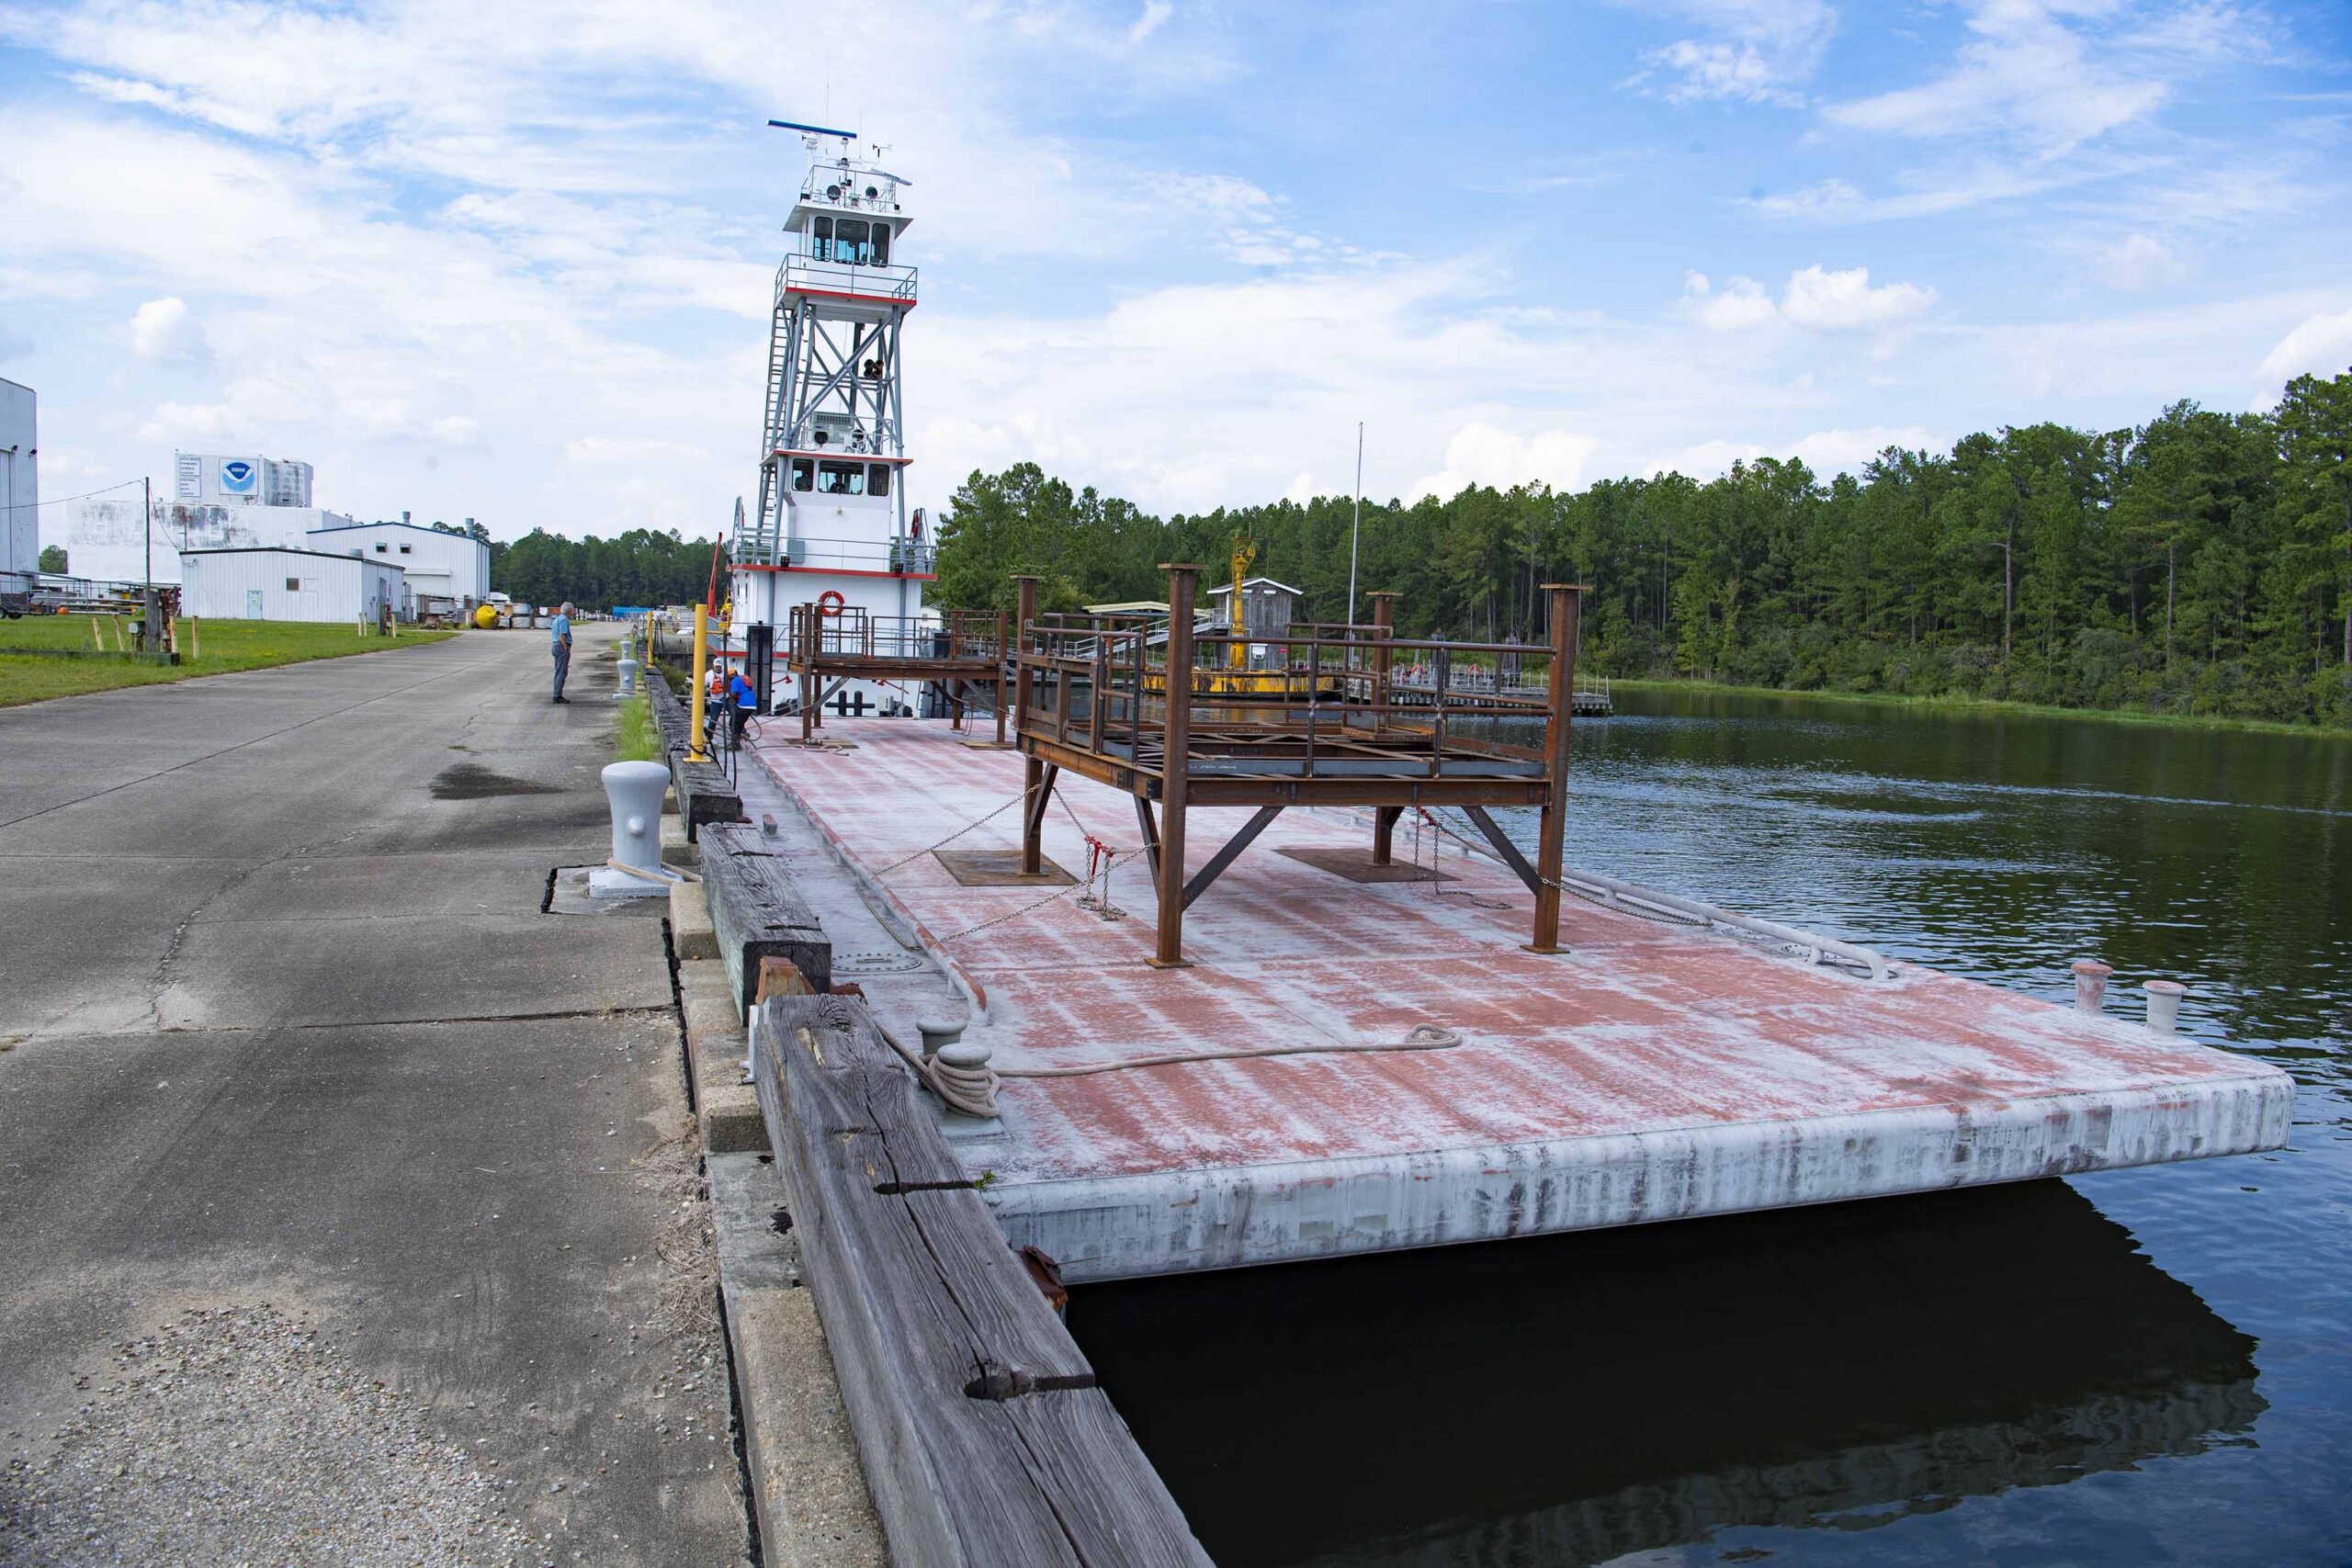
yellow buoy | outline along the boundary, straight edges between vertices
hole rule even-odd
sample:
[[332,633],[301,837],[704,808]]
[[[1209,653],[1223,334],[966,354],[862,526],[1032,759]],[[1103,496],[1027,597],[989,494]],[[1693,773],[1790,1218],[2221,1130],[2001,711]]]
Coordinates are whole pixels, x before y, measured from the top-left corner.
[[476,627],[482,629],[495,629],[499,624],[498,610],[488,603],[477,607],[473,617]]

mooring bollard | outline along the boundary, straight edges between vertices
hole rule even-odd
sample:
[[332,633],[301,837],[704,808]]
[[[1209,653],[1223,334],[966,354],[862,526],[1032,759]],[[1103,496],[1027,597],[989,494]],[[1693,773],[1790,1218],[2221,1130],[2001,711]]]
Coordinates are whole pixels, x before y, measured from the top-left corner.
[[2147,1010],[2146,1027],[2154,1033],[2170,1035],[2176,1032],[2179,1004],[2188,987],[2180,983],[2159,979],[2144,983],[2143,989],[2147,993]]
[[2097,1014],[2102,1011],[2108,978],[2113,972],[2111,966],[2098,961],[2086,959],[2075,962],[2072,966],[2075,984],[2075,1010],[2082,1012]]
[[656,762],[636,761],[610,763],[601,773],[612,816],[611,856],[607,865],[590,872],[590,890],[599,897],[666,897],[673,878],[662,866],[660,857],[660,821],[662,798],[671,779],[667,770]]
[[918,1019],[916,1027],[922,1041],[921,1055],[927,1060],[937,1055],[943,1047],[954,1045],[960,1038],[966,1026],[962,1021],[932,1017]]
[[619,694],[624,697],[635,694],[639,665],[636,660],[625,653],[619,661]]

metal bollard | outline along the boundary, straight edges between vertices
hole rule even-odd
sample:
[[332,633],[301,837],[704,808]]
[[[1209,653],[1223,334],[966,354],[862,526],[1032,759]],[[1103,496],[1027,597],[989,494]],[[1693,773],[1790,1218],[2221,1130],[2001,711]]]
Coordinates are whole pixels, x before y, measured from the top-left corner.
[[2086,959],[2075,962],[2072,966],[2075,984],[2075,1010],[2098,1015],[2102,1010],[2108,978],[2113,972],[2111,966],[2098,961]]
[[2147,1012],[2146,1026],[2152,1033],[2170,1035],[2176,1032],[2178,1010],[2187,987],[2179,983],[2162,979],[2146,982],[2143,987],[2147,995]]
[[916,1026],[922,1041],[921,1055],[927,1061],[944,1047],[955,1045],[961,1038],[966,1026],[963,1021],[931,1017],[918,1019]]
[[661,864],[660,820],[662,799],[671,779],[667,770],[656,762],[637,761],[611,763],[601,772],[612,815],[611,863],[590,873],[590,891],[600,897],[667,897],[673,878]]
[[635,694],[639,666],[636,660],[625,654],[619,660],[619,694],[624,697]]

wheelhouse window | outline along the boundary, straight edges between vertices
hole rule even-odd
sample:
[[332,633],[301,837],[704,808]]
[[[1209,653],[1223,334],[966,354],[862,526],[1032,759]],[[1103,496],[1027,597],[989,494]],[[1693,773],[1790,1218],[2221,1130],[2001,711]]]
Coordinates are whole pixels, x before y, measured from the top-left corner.
[[818,464],[821,494],[855,496],[865,494],[865,466],[855,463],[823,461]]
[[890,470],[888,465],[874,464],[867,467],[866,493],[877,497],[888,496],[890,488]]
[[891,227],[886,222],[876,221],[871,225],[871,265],[879,266],[888,265]]
[[814,490],[815,460],[808,458],[795,458],[792,463],[792,489],[797,491],[806,492]]
[[879,228],[883,232],[882,250],[887,253],[887,225],[870,225],[866,220],[820,216],[813,219],[811,254],[814,258],[858,265],[877,265],[872,236],[873,231]]

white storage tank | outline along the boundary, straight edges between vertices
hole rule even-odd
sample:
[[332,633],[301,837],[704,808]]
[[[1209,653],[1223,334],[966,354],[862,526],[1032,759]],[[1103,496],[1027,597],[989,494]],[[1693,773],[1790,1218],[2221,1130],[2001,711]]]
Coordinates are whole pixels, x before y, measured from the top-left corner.
[[404,575],[398,566],[354,556],[281,547],[198,549],[180,553],[183,614],[205,618],[306,622],[351,622],[361,616],[376,618],[388,604],[396,615],[406,611]]

